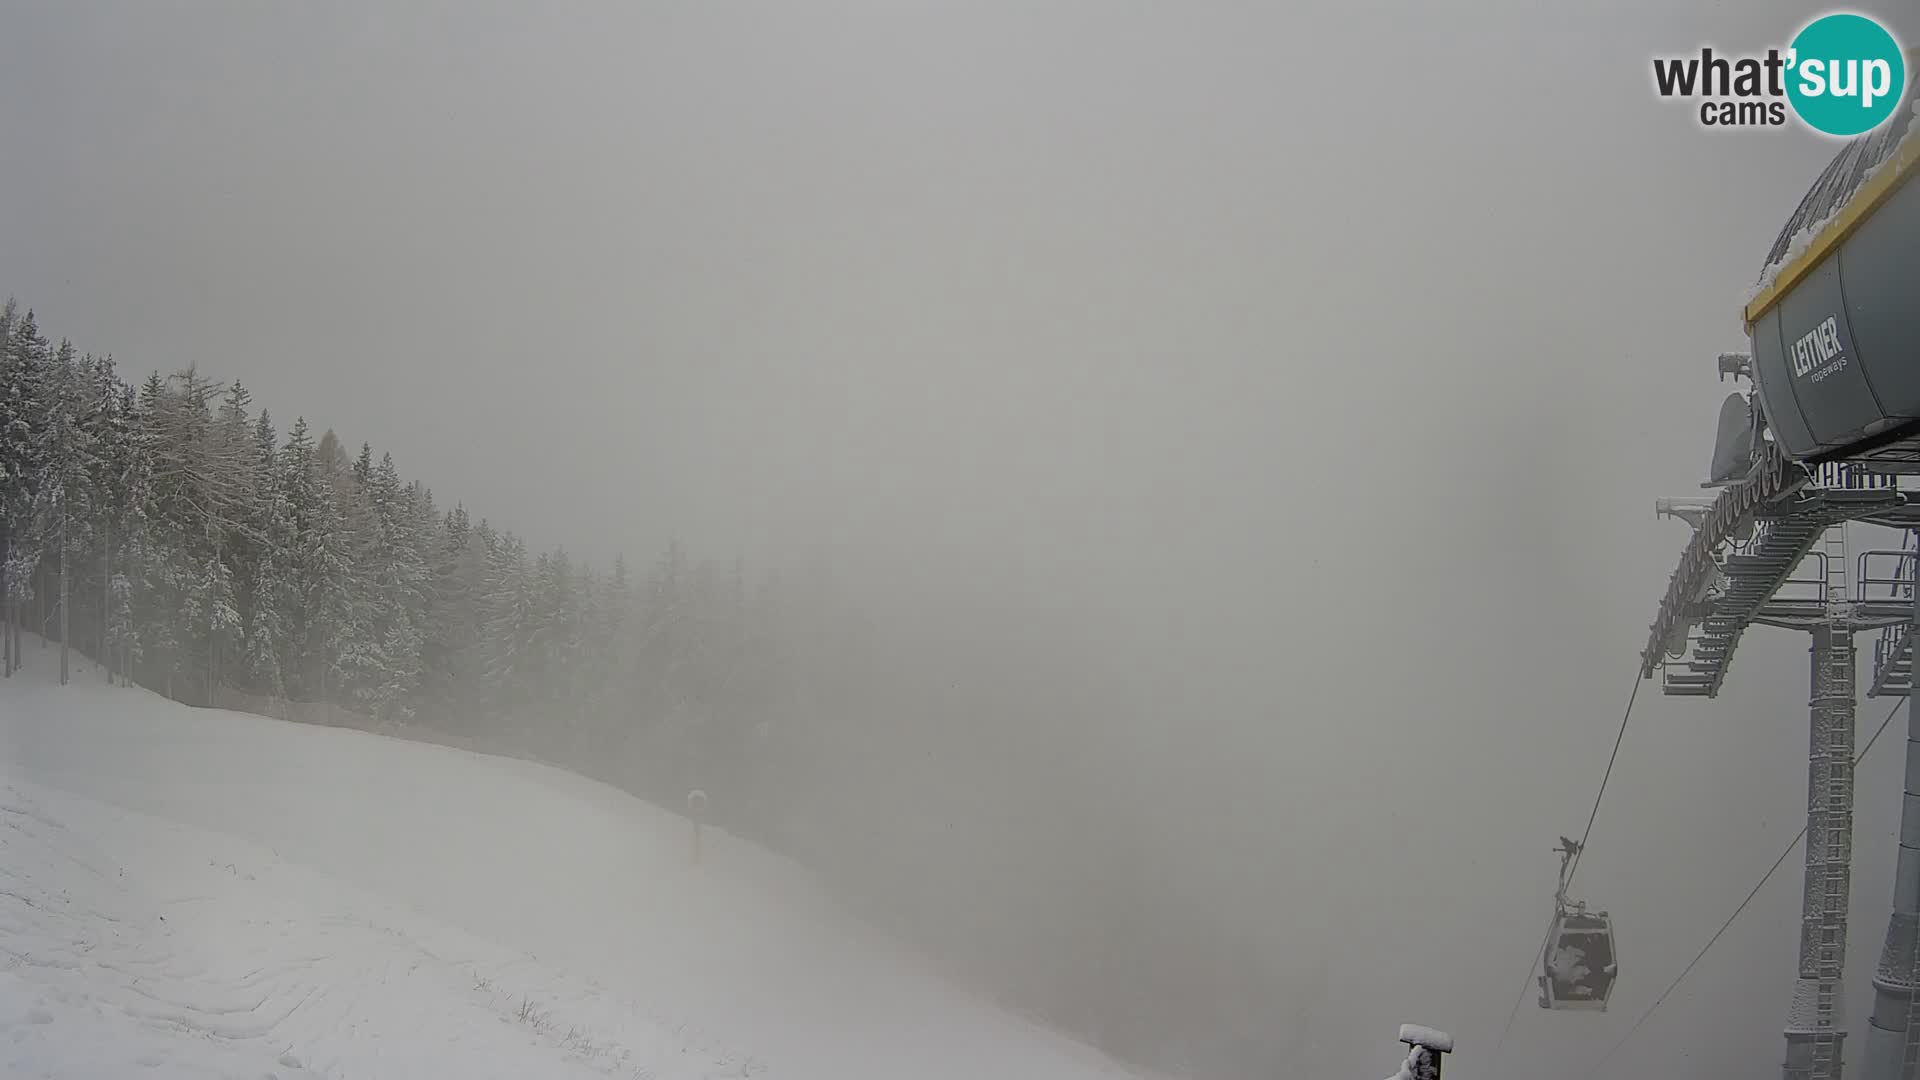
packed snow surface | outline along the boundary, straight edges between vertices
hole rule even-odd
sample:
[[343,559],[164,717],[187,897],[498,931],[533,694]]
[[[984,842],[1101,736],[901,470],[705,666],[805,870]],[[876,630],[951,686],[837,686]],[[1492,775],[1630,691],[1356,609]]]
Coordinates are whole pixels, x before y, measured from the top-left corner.
[[796,866],[710,829],[700,867],[690,866],[687,822],[610,789],[549,768],[430,745],[176,705],[143,691],[105,687],[89,668],[68,688],[51,684],[47,660],[29,656],[33,666],[0,685],[0,1076],[93,1078],[636,1077],[882,1078],[1085,1077],[1125,1075],[1107,1059],[940,982],[909,957],[843,916]]

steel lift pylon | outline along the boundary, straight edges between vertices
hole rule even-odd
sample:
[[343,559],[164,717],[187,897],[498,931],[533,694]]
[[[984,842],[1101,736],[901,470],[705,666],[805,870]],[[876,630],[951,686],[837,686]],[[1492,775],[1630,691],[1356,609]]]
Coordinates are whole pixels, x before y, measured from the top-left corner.
[[[1786,1078],[1841,1076],[1844,1069],[1845,1018],[1841,992],[1851,840],[1855,632],[1879,627],[1871,692],[1907,692],[1913,677],[1915,559],[1905,551],[1850,554],[1836,528],[1857,520],[1914,534],[1920,527],[1920,509],[1899,478],[1920,476],[1920,322],[1913,318],[1914,283],[1920,272],[1920,79],[1909,79],[1891,121],[1840,146],[1778,233],[1741,315],[1751,352],[1721,355],[1720,375],[1748,379],[1752,392],[1723,399],[1708,486],[1722,488],[1715,499],[1660,506],[1696,526],[1663,599],[1642,657],[1643,677],[1660,670],[1667,694],[1713,697],[1748,625],[1783,625],[1812,635],[1807,847],[1800,966],[1787,1032]],[[1920,1080],[1920,1021],[1914,1002],[1920,979],[1920,724],[1910,696],[1906,792],[1893,903],[1862,1060],[1866,1080]],[[1795,584],[1798,566],[1815,561],[1811,595]],[[1891,573],[1876,574],[1867,564],[1890,557]],[[1920,70],[1920,48],[1908,51],[1910,70]]]
[[[1659,672],[1665,694],[1716,697],[1745,630],[1756,623],[1810,634],[1808,813],[1798,971],[1785,1024],[1784,1080],[1838,1080],[1845,1072],[1846,1025],[1844,972],[1851,879],[1855,739],[1856,633],[1894,631],[1913,623],[1913,600],[1899,594],[1875,596],[1874,560],[1894,556],[1907,565],[1904,552],[1849,552],[1845,524],[1857,520],[1909,529],[1920,523],[1894,475],[1843,465],[1792,465],[1764,440],[1756,442],[1750,468],[1712,500],[1660,500],[1656,513],[1685,519],[1695,528],[1642,656],[1643,678]],[[1892,679],[1899,651],[1884,638],[1876,650],[1876,680]],[[1902,1033],[1920,1032],[1920,1025],[1900,1024]]]
[[1915,1080],[1920,1077],[1920,719],[1914,715],[1913,684],[1913,652],[1916,630],[1920,630],[1920,599],[1915,590],[1916,571],[1920,569],[1920,549],[1902,552],[1889,579],[1870,584],[1887,586],[1889,593],[1916,605],[1911,622],[1884,628],[1875,646],[1869,697],[1907,697],[1908,736],[1905,761],[1902,826],[1896,866],[1893,906],[1883,948],[1872,982],[1875,998],[1867,1032],[1866,1075],[1872,1080]]

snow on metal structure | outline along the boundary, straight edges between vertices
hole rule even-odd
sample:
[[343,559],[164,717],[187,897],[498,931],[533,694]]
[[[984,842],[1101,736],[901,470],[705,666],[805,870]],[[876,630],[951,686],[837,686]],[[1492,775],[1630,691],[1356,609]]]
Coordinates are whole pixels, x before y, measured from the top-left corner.
[[1908,528],[1920,523],[1916,507],[1891,476],[1866,472],[1847,464],[1808,465],[1789,462],[1770,439],[1756,442],[1751,470],[1706,507],[1677,500],[1661,502],[1658,511],[1690,522],[1694,533],[1672,578],[1642,661],[1643,678],[1659,672],[1668,695],[1715,697],[1747,627],[1758,624],[1797,630],[1812,635],[1807,832],[1799,964],[1786,1027],[1786,1080],[1838,1080],[1844,1069],[1845,1023],[1843,973],[1850,892],[1853,777],[1855,632],[1903,624],[1911,618],[1911,599],[1875,595],[1867,568],[1872,552],[1860,553],[1861,570],[1855,570],[1843,525],[1855,519]]
[[1798,972],[1785,1031],[1788,1046],[1784,1075],[1789,1080],[1805,1077],[1840,1077],[1844,1064],[1844,964],[1851,876],[1855,690],[1853,627],[1843,619],[1832,619],[1813,628],[1812,727],[1810,742],[1808,831],[1805,840],[1805,879]]
[[1903,810],[1891,910],[1881,956],[1872,979],[1874,1002],[1867,1027],[1863,1074],[1872,1080],[1911,1080],[1920,1074],[1920,716],[1915,715],[1912,694],[1912,638],[1920,623],[1920,597],[1916,597],[1916,553],[1905,551],[1877,553],[1895,559],[1888,592],[1915,605],[1910,624],[1885,631],[1876,646],[1874,679],[1870,693],[1908,696],[1908,740],[1904,777]]
[[1784,452],[1795,461],[1829,458],[1882,459],[1912,469],[1920,458],[1920,302],[1916,302],[1915,281],[1920,278],[1920,132],[1914,87],[1909,86],[1907,122],[1896,121],[1850,142],[1836,156],[1780,232],[1742,316],[1753,345],[1753,376],[1767,423]]
[[1441,1053],[1451,1053],[1454,1046],[1452,1036],[1434,1029],[1410,1024],[1401,1026],[1398,1038],[1400,1042],[1413,1046],[1418,1046]]
[[1409,1052],[1395,1075],[1387,1080],[1441,1080],[1443,1055],[1452,1052],[1454,1044],[1451,1036],[1443,1032],[1417,1025],[1402,1025],[1398,1040],[1409,1047]]
[[[1762,624],[1806,632],[1812,637],[1807,831],[1799,967],[1786,1027],[1785,1080],[1838,1080],[1845,1067],[1844,963],[1851,880],[1856,632],[1881,630],[1874,660],[1874,693],[1904,693],[1912,687],[1913,556],[1898,552],[1852,552],[1844,525],[1859,520],[1906,530],[1920,529],[1920,504],[1900,488],[1899,475],[1920,475],[1920,181],[1920,118],[1852,141],[1837,155],[1783,228],[1743,312],[1753,352],[1719,356],[1719,373],[1752,380],[1752,398],[1724,401],[1708,486],[1722,489],[1712,501],[1662,500],[1655,512],[1687,520],[1694,531],[1670,580],[1640,659],[1643,679],[1658,673],[1668,695],[1715,697],[1748,626]],[[1875,1080],[1920,1080],[1920,1021],[1914,988],[1920,984],[1920,727],[1914,728],[1900,871],[1868,1044],[1868,1071]],[[1891,578],[1873,570],[1894,558]]]

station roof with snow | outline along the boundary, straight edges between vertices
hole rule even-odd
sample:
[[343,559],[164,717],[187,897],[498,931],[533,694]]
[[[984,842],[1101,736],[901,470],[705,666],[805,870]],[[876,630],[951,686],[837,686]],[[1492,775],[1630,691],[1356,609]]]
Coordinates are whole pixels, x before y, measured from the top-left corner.
[[[1752,339],[1754,380],[1770,430],[1787,457],[1799,461],[1858,456],[1882,447],[1900,446],[1913,451],[1920,423],[1920,253],[1920,113],[1915,113],[1917,78],[1910,76],[1903,105],[1881,129],[1847,142],[1808,191],[1778,235],[1742,314]],[[1914,51],[1909,69],[1920,69],[1920,51]],[[1920,452],[1902,453],[1919,469]]]

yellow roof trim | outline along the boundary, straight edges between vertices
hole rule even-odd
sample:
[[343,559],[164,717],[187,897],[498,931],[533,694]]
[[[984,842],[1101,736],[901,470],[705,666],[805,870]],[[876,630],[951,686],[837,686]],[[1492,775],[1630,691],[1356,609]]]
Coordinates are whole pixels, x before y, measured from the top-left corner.
[[[1748,330],[1847,239],[1916,172],[1920,172],[1920,138],[1910,138],[1872,179],[1851,197],[1834,219],[1814,240],[1806,251],[1783,267],[1773,282],[1746,305],[1743,313]],[[1908,49],[1908,80],[1910,84],[1916,79],[1915,67],[1920,66],[1920,46]],[[1920,101],[1912,95],[1907,96],[1909,101]]]
[[1745,320],[1749,328],[1758,321],[1848,238],[1909,179],[1920,172],[1920,139],[1908,139],[1904,147],[1866,184],[1845,205],[1841,211],[1800,256],[1783,267],[1771,285],[1756,296],[1745,308]]

